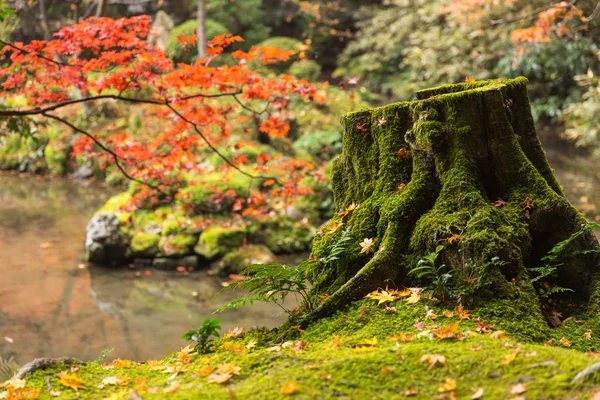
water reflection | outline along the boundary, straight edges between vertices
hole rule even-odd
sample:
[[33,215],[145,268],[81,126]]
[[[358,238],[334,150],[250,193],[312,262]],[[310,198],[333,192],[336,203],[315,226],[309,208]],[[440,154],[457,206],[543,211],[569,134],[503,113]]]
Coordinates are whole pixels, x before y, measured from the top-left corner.
[[[108,269],[97,267],[84,267],[82,255],[85,226],[93,213],[112,193],[99,186],[82,186],[66,180],[47,180],[34,177],[1,175],[0,180],[0,335],[0,357],[14,356],[18,363],[25,363],[36,357],[74,356],[83,359],[95,359],[103,349],[116,348],[110,357],[141,359],[158,358],[175,350],[185,342],[179,337],[188,329],[196,327],[219,306],[233,299],[236,293],[225,293],[214,300],[214,295],[221,290],[223,279],[209,276],[203,271],[188,274],[154,271],[149,275],[126,269]],[[279,325],[284,319],[276,305],[256,305],[250,308],[229,311],[218,316],[224,329],[240,326],[250,327],[254,325],[272,327]]]

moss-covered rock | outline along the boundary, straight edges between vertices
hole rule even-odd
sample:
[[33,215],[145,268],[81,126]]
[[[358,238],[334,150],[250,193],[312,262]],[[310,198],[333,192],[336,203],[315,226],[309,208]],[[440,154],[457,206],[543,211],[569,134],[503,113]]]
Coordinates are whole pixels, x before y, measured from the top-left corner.
[[182,267],[187,269],[188,268],[196,269],[199,264],[199,260],[197,255],[188,255],[183,257],[157,257],[152,260],[152,264],[153,268],[161,270],[170,270],[172,271]]
[[213,266],[213,271],[221,275],[234,274],[238,274],[240,273],[250,266],[256,264],[265,264],[275,262],[275,256],[266,246],[260,245],[247,245],[232,251],[227,254]]
[[[342,154],[333,164],[331,175],[337,214],[315,239],[312,253],[313,263],[311,275],[312,296],[329,296],[305,321],[332,314],[343,305],[376,289],[391,284],[403,286],[428,285],[437,297],[486,304],[493,302],[510,306],[533,326],[545,324],[544,316],[556,310],[570,314],[576,311],[568,304],[576,302],[591,309],[597,308],[598,295],[595,284],[600,267],[598,242],[590,230],[582,231],[574,243],[571,254],[555,261],[554,274],[539,278],[544,255],[555,245],[581,229],[584,219],[566,199],[549,166],[536,134],[527,96],[526,78],[451,85],[419,92],[416,100],[349,114],[343,118],[344,129]],[[552,287],[574,289],[574,295],[555,296],[550,307],[544,294]]]
[[173,235],[165,236],[161,237],[158,246],[163,254],[170,256],[175,256],[179,257],[192,254],[194,246],[199,238],[195,235],[181,234],[171,234]]
[[292,220],[286,217],[280,217],[279,219],[261,224],[259,229],[252,232],[251,241],[255,243],[262,243],[266,246],[273,252],[277,254],[284,253],[292,253],[305,251],[310,249],[311,242],[314,236],[314,227],[310,224]]
[[211,260],[224,255],[233,250],[242,246],[246,235],[246,231],[235,228],[224,227],[217,225],[213,225],[202,232],[194,248],[195,253],[209,260]]
[[140,232],[136,232],[132,237],[130,247],[133,256],[142,257],[151,257],[156,255],[160,251],[158,246],[161,238],[158,234],[154,233]]

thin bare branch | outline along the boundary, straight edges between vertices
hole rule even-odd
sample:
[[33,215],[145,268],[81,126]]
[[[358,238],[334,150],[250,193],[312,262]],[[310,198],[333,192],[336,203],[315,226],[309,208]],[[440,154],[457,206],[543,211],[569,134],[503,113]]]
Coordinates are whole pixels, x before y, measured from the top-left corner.
[[[36,53],[37,54],[33,54],[40,59],[53,63],[61,67],[68,66],[72,67],[71,65],[67,63],[63,63],[46,57]],[[32,54],[33,53],[13,44],[0,39],[0,44],[10,47],[18,51],[28,54]]]
[[243,175],[251,179],[269,180],[273,180],[279,185],[281,185],[277,178],[273,177],[257,175],[253,175],[243,170],[232,162],[232,161],[220,152],[208,139],[202,132],[199,128],[198,125],[191,120],[187,118],[173,107],[169,102],[165,105],[172,110],[178,117],[187,123],[192,126],[195,131],[203,140],[212,151],[220,157],[223,161]]
[[137,103],[159,105],[165,105],[172,103],[184,101],[202,97],[205,98],[214,98],[230,96],[241,93],[239,91],[235,92],[228,92],[213,94],[200,93],[173,99],[171,100],[152,100],[133,98],[120,95],[100,95],[80,98],[66,101],[42,108],[38,108],[23,110],[0,110],[0,117],[21,116],[39,115],[71,105],[76,104],[96,101],[104,99],[108,99],[119,100],[132,103]]
[[74,125],[68,121],[58,116],[44,112],[42,115],[48,118],[53,119],[69,127],[76,132],[84,135],[89,138],[99,147],[113,158],[115,165],[126,178],[130,180],[149,187],[156,190],[162,194],[167,196],[169,195],[159,188],[159,186],[153,184],[142,180],[131,175],[126,171],[120,161],[122,158],[118,154],[98,140],[94,135]]

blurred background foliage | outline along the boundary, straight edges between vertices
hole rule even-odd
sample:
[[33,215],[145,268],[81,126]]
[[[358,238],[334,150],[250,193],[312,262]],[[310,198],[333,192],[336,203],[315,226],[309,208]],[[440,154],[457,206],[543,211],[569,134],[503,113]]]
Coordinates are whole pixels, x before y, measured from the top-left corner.
[[[369,105],[411,99],[415,90],[470,78],[511,77],[523,75],[529,78],[535,116],[538,122],[554,128],[544,131],[591,151],[600,158],[600,134],[596,117],[600,108],[600,19],[597,0],[580,0],[575,3],[556,3],[558,11],[547,8],[552,4],[545,0],[202,0],[205,4],[207,37],[227,32],[243,36],[246,41],[237,47],[247,49],[255,44],[302,50],[302,60],[273,68],[273,73],[286,73],[313,81],[330,81],[333,85],[354,78],[359,78],[357,95]],[[19,41],[40,39],[64,26],[96,14],[97,0],[5,0],[6,6],[14,11],[0,22],[0,40]],[[176,61],[191,62],[195,57],[194,52],[184,49],[176,38],[180,35],[192,35],[197,26],[196,13],[199,0],[103,0],[107,2],[104,15],[112,17],[165,13],[170,19],[170,25],[163,26],[168,54]],[[310,150],[332,138],[328,133],[311,145],[306,137],[298,147]],[[535,37],[535,33],[527,28],[545,26],[547,37]],[[234,62],[225,56],[220,62]],[[336,147],[329,142],[327,149]]]

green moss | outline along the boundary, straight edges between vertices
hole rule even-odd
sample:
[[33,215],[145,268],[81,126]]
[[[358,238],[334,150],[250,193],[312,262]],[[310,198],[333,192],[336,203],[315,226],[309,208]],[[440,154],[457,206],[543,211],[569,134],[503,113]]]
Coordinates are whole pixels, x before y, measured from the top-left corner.
[[213,259],[220,256],[223,256],[234,249],[238,248],[242,246],[246,235],[245,231],[234,228],[228,228],[217,225],[213,225],[201,233],[194,250],[196,253],[208,259]]
[[161,237],[158,246],[163,254],[171,256],[181,257],[187,255],[192,254],[193,249],[197,242],[199,238],[195,235],[179,234],[172,234],[170,235]]
[[299,79],[303,79],[309,81],[317,81],[321,74],[321,67],[318,63],[313,60],[300,60],[302,61],[297,61],[292,64],[289,69],[289,74]]
[[216,271],[222,274],[238,274],[240,273],[250,266],[256,264],[265,264],[275,262],[275,257],[271,251],[266,247],[262,245],[247,245],[228,253],[215,265]]
[[151,257],[157,254],[159,251],[158,245],[160,240],[160,235],[154,233],[138,232],[133,235],[130,246],[132,252],[134,256]]
[[[447,326],[459,321],[456,316],[448,318],[442,316],[443,308],[433,303],[408,305],[405,301],[391,304],[397,311],[388,311],[372,302],[361,301],[353,304],[347,312],[339,312],[308,327],[305,333],[296,332],[291,346],[275,352],[271,347],[282,344],[271,331],[264,329],[251,330],[242,338],[216,341],[212,347],[214,353],[206,355],[191,354],[191,360],[176,377],[157,369],[152,369],[144,362],[126,368],[114,367],[108,370],[93,361],[79,367],[78,376],[87,382],[86,389],[77,393],[59,383],[58,372],[70,369],[69,365],[61,364],[47,370],[41,370],[25,377],[27,387],[40,388],[40,399],[51,399],[47,386],[48,378],[53,389],[61,392],[59,399],[77,396],[83,400],[110,397],[127,399],[136,388],[136,379],[145,380],[145,387],[152,390],[140,394],[146,399],[204,399],[227,398],[232,391],[238,398],[281,399],[291,397],[281,393],[281,385],[294,381],[299,385],[293,397],[301,399],[345,397],[355,399],[402,398],[406,389],[413,388],[416,399],[430,399],[439,394],[438,387],[449,378],[456,380],[455,397],[468,400],[480,387],[484,389],[485,398],[511,398],[510,389],[520,383],[525,385],[527,398],[561,399],[568,398],[589,398],[597,389],[600,379],[596,374],[580,382],[572,383],[573,376],[595,362],[573,346],[569,348],[558,345],[547,347],[539,343],[520,343],[512,338],[512,332],[505,328],[506,336],[497,338],[476,332],[478,322],[471,319],[461,321],[457,331],[468,332],[462,340],[451,339],[441,340],[415,327],[416,320],[429,325]],[[200,376],[199,371],[206,367],[217,367],[226,362],[241,368],[240,374],[234,376],[225,384],[210,383],[207,377]],[[427,364],[420,361],[427,353],[446,357],[446,364],[428,369]],[[130,379],[125,386],[100,386],[103,379],[110,376],[124,376]],[[238,353],[224,349],[222,345],[226,341],[241,347],[254,340],[256,346]],[[352,350],[366,339],[378,339],[371,351],[357,352]],[[412,341],[396,343],[387,340],[400,332],[413,336]],[[172,354],[160,361],[164,366],[174,366],[179,356]],[[599,338],[594,333],[585,348],[599,349]],[[426,306],[439,317],[433,321],[425,321]],[[164,392],[175,380],[180,388],[169,395]],[[505,329],[500,319],[484,321],[497,326],[493,330]],[[337,348],[330,346],[336,335],[340,343]],[[578,334],[577,328],[564,334]],[[302,348],[294,353],[295,343]],[[514,359],[506,363],[514,355]]]
[[49,170],[54,174],[61,176],[65,174],[67,165],[69,150],[67,149],[54,146],[53,142],[51,142],[44,148],[44,158]]
[[250,240],[254,243],[259,243],[263,244],[275,253],[294,253],[309,250],[314,234],[314,228],[311,224],[306,224],[300,221],[295,221],[283,216],[278,217],[280,218],[260,223],[257,228],[251,231]]
[[246,196],[250,190],[252,182],[248,177],[238,174],[213,173],[194,179],[194,184],[182,189],[177,204],[189,204],[196,214],[212,214],[227,213],[231,212],[234,202],[233,196],[226,196],[218,201],[214,201],[217,196],[231,189],[237,196]]

